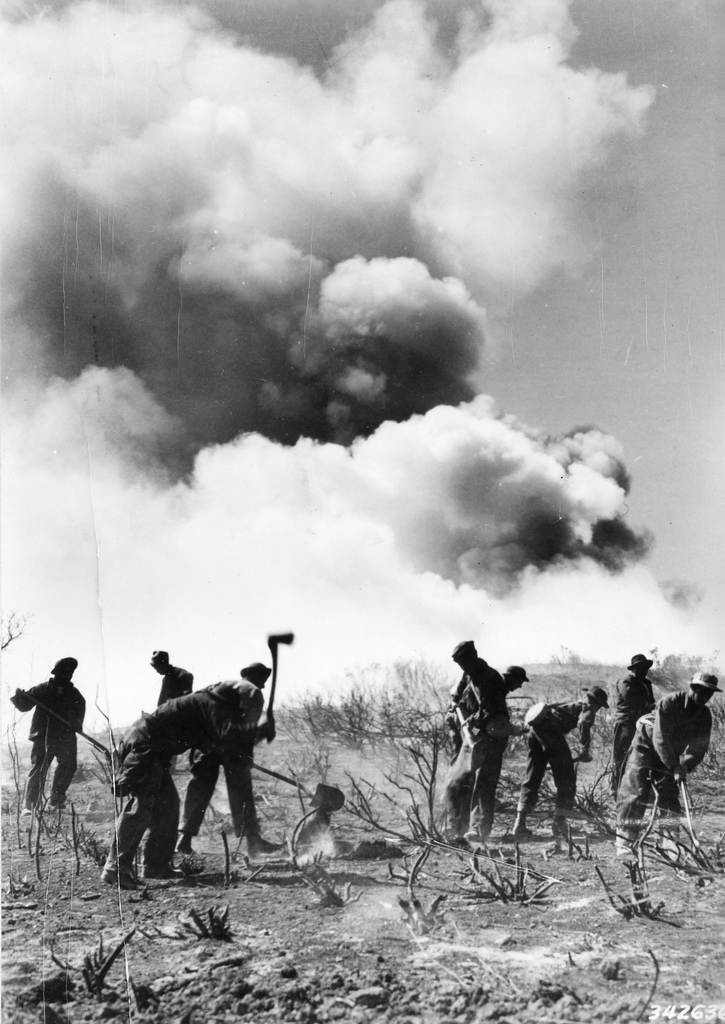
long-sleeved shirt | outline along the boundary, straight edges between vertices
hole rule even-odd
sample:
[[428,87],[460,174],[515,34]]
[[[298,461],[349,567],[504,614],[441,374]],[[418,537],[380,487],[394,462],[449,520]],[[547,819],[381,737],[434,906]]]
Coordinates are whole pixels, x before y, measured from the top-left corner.
[[654,725],[652,731],[652,743],[657,754],[666,767],[672,770],[680,765],[680,758],[688,771],[694,770],[701,762],[705,756],[709,747],[712,723],[711,713],[707,705],[696,705],[688,691],[681,691],[662,698],[656,704],[654,715]]
[[193,685],[193,675],[184,669],[170,665],[163,678],[158,700],[157,707],[161,706],[168,701],[191,693]]
[[615,691],[617,696],[615,708],[615,720],[620,722],[625,721],[633,722],[643,715],[648,713],[654,709],[655,705],[652,684],[648,678],[640,679],[631,674],[625,678],[615,683]]
[[[10,697],[11,701],[19,711],[25,712],[35,708],[29,735],[31,741],[46,739],[51,742],[57,738],[62,738],[82,729],[85,715],[86,702],[79,690],[69,681],[58,680],[54,678]],[[51,711],[61,716],[69,724],[65,725],[36,704],[38,700]]]
[[565,735],[571,732],[578,727],[579,731],[579,737],[583,752],[588,753],[591,742],[591,732],[595,719],[597,709],[587,701],[568,703],[561,703],[550,705],[545,719],[541,727],[537,726],[534,731],[543,733],[546,729],[554,729]]
[[201,750],[218,749],[222,755],[232,757],[241,749],[249,750],[254,745],[255,729],[263,711],[264,699],[261,690],[248,681],[233,680],[216,684],[203,690],[168,701],[151,714],[146,715],[132,727],[121,742],[119,753],[123,761],[134,748],[144,747],[163,756],[178,755],[192,748]]
[[470,673],[464,673],[457,687],[451,691],[452,706],[460,706],[466,718],[473,716],[473,723],[481,730],[492,717],[501,715],[509,717],[506,699],[508,688],[502,676],[482,659],[478,658],[475,666]]

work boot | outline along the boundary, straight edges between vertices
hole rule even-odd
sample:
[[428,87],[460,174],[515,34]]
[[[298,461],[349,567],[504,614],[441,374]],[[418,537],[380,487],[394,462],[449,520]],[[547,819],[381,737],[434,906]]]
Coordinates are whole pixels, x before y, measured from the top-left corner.
[[617,833],[615,845],[615,850],[617,858],[624,857],[634,858],[635,854],[632,845],[632,841],[630,837]]
[[179,841],[177,845],[176,852],[183,855],[190,855],[194,852],[191,844],[192,836],[188,833],[181,832]]
[[532,837],[534,835],[533,831],[526,826],[526,811],[521,810],[517,812],[511,835],[515,839],[523,839]]
[[132,891],[137,889],[137,885],[131,873],[123,871],[120,873],[116,870],[112,868],[104,868],[101,875],[101,880],[105,883],[125,891]]
[[32,816],[33,812],[33,808],[24,808],[21,812],[21,817],[25,817]]
[[264,857],[280,851],[281,847],[280,845],[268,841],[259,836],[250,836],[247,837],[247,852],[250,859],[256,859],[260,857]]

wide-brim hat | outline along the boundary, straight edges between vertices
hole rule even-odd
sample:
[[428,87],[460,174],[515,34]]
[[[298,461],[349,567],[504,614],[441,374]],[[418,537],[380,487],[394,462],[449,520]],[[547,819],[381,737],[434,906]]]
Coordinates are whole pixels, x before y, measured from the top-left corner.
[[607,691],[603,687],[595,686],[589,689],[586,693],[587,696],[592,698],[595,702],[605,709],[609,709],[609,704]]
[[717,676],[711,673],[703,672],[696,672],[693,676],[689,686],[698,686],[709,690],[713,692],[723,692],[717,685],[718,681],[719,681]]
[[477,652],[475,644],[471,639],[457,644],[452,653],[453,660],[457,661],[462,657],[471,656],[476,656]]
[[169,656],[168,652],[161,650],[152,652],[151,661],[151,666],[162,665],[169,665]]
[[627,670],[631,670],[639,665],[645,664],[648,669],[652,667],[654,663],[653,660],[649,659],[643,654],[637,654],[632,657],[630,664],[627,666]]

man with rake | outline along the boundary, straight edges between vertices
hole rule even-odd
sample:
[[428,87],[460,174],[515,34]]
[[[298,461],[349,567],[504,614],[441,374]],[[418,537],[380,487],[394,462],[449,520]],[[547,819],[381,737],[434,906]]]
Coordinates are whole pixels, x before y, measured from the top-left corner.
[[634,738],[625,762],[617,796],[617,854],[626,856],[645,827],[647,805],[656,793],[659,815],[676,817],[675,832],[678,828],[681,809],[678,788],[703,760],[709,747],[713,717],[707,704],[715,692],[722,692],[717,685],[719,679],[713,673],[699,672],[692,677],[688,691],[682,691],[663,697],[656,703],[654,711],[638,719]]

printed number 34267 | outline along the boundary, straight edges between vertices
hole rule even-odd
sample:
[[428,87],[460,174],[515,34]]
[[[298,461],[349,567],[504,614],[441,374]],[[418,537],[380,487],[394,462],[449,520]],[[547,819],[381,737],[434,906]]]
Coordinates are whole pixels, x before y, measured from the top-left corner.
[[725,1021],[725,1004],[715,1005],[704,1005],[700,1004],[692,1006],[686,1005],[670,1005],[664,1006],[657,1004],[650,1004],[651,1013],[648,1020],[683,1020],[712,1021],[716,1020]]

